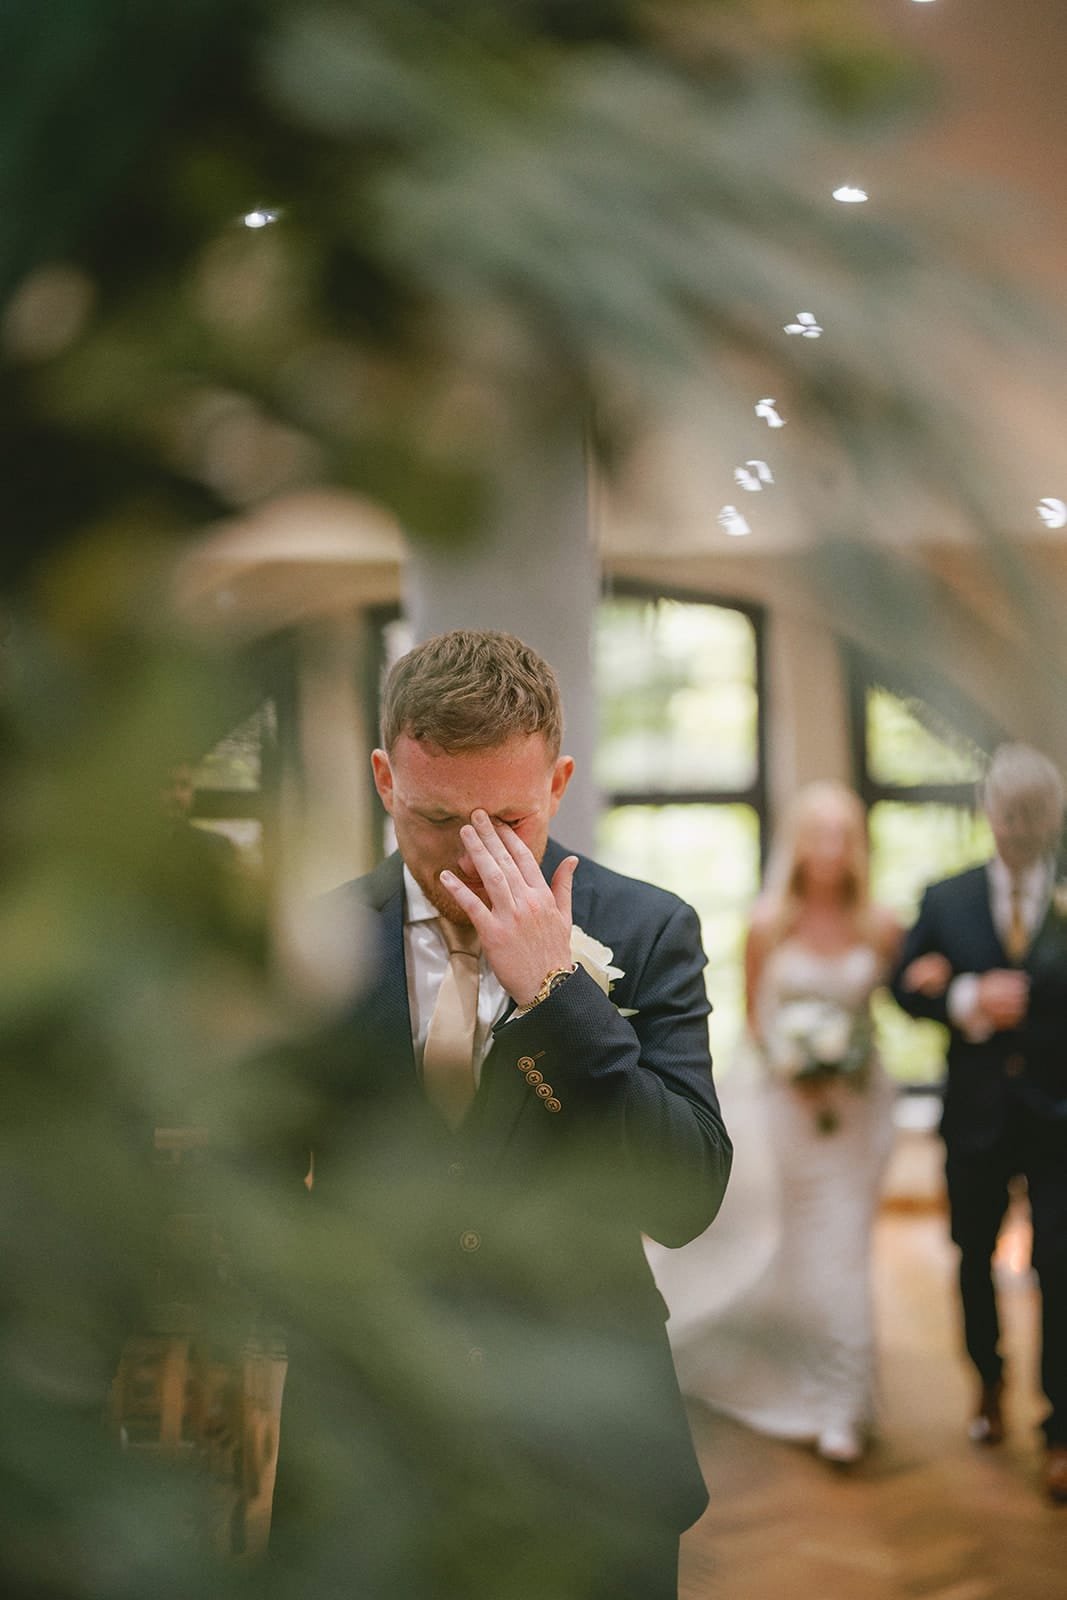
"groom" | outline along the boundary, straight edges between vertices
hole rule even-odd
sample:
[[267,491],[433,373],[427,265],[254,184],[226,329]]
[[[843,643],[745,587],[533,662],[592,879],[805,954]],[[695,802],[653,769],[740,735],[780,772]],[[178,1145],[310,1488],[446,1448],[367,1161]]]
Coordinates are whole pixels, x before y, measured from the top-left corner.
[[981,1384],[970,1437],[994,1445],[1003,1435],[1001,1398],[1004,1384],[991,1260],[1014,1176],[1026,1176],[1033,1230],[1033,1259],[1042,1297],[1042,1385],[1050,1406],[1046,1420],[1046,1487],[1052,1500],[1067,1503],[1067,906],[1055,881],[1055,850],[1064,822],[1064,793],[1059,774],[1048,758],[1020,743],[996,750],[983,786],[984,805],[997,847],[992,861],[928,888],[916,924],[907,936],[893,985],[895,998],[909,1013],[946,1023],[950,1031],[942,1130],[953,1241],[960,1250],[959,1276],[966,1347]]
[[[711,1223],[723,1196],[732,1156],[712,1082],[701,942],[695,912],[673,894],[607,870],[548,837],[574,765],[561,751],[561,704],[554,672],[533,650],[506,633],[457,631],[430,639],[396,663],[383,690],[382,747],[372,753],[374,783],[394,826],[397,849],[375,872],[334,892],[335,905],[368,907],[379,970],[344,1028],[316,1129],[311,1203],[346,1215],[365,1201],[394,1286],[418,1310],[437,1373],[434,1400],[447,1423],[392,1471],[417,1510],[405,1528],[405,1596],[484,1593],[498,1600],[674,1600],[679,1533],[701,1514],[707,1499],[681,1404],[664,1327],[666,1311],[644,1258],[642,1233],[670,1246],[686,1243]],[[374,1408],[375,1438],[390,1426]]]

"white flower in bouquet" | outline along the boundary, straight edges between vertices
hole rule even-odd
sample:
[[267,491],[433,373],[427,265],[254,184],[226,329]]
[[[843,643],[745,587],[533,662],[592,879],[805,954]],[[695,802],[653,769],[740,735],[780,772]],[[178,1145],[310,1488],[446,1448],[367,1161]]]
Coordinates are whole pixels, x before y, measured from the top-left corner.
[[842,1064],[848,1053],[853,1031],[854,1019],[847,1011],[836,1009],[827,1009],[810,1034],[809,1042],[812,1055],[820,1063],[828,1066]]
[[766,1038],[766,1053],[769,1065],[779,1077],[786,1079],[853,1074],[866,1064],[870,1043],[869,1020],[865,1013],[856,1013],[825,999],[807,998],[786,1003],[780,1009]]

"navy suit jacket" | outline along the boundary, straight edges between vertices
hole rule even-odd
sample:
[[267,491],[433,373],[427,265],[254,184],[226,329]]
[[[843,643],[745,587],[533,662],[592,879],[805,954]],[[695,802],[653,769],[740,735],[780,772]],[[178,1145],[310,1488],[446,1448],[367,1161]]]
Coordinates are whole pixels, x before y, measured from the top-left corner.
[[[704,1231],[720,1208],[732,1151],[712,1082],[702,944],[695,912],[675,895],[580,859],[573,887],[573,922],[613,950],[613,964],[623,970],[609,998],[582,968],[528,1014],[497,1025],[474,1104],[458,1133],[451,1133],[424,1098],[414,1060],[404,957],[402,864],[396,854],[370,875],[333,892],[368,907],[379,964],[370,985],[315,1059],[307,1142],[314,1150],[314,1203],[361,1215],[401,1284],[415,1287],[449,1371],[468,1373],[474,1405],[505,1461],[521,1458],[521,1470],[551,1481],[594,1512],[599,1498],[678,1530],[698,1517],[707,1499],[691,1443],[664,1328],[666,1309],[645,1259],[641,1234],[678,1246]],[[542,868],[548,879],[568,852],[550,840]]]
[[949,1148],[975,1152],[990,1148],[1002,1134],[1013,1106],[1023,1105],[1048,1128],[1049,1137],[1067,1136],[1067,917],[1058,908],[1056,894],[1021,966],[1030,978],[1029,1008],[1021,1028],[996,1033],[982,1043],[971,1042],[949,1022],[945,997],[929,998],[902,988],[903,970],[917,957],[934,951],[947,957],[955,974],[1012,967],[993,922],[987,867],[981,865],[927,888],[917,921],[906,937],[892,986],[895,999],[910,1014],[939,1021],[950,1028],[942,1131]]

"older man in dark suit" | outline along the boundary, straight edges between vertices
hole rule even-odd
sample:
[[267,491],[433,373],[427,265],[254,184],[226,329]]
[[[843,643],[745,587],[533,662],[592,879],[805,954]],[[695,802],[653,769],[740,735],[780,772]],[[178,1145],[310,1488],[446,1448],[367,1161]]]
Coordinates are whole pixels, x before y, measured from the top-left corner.
[[991,862],[929,887],[903,949],[892,992],[907,1012],[947,1023],[950,1033],[942,1130],[953,1239],[960,1249],[960,1283],[966,1348],[981,1382],[971,1438],[991,1445],[1003,1437],[1002,1394],[1004,1383],[991,1260],[1014,1176],[1027,1180],[1033,1228],[1033,1259],[1042,1295],[1042,1383],[1050,1408],[1045,1420],[1047,1489],[1054,1501],[1067,1503],[1067,904],[1055,878],[1055,849],[1063,824],[1064,798],[1060,774],[1041,753],[1016,743],[999,748],[984,782],[984,802],[998,852]]
[[[547,832],[573,770],[560,748],[561,716],[555,674],[535,653],[509,635],[461,631],[431,639],[397,663],[386,686],[374,782],[395,827],[398,850],[376,872],[335,892],[334,907],[363,907],[379,957],[377,976],[318,1064],[312,1204],[364,1217],[398,1284],[429,1320],[449,1432],[396,1471],[419,1516],[408,1528],[404,1597],[483,1593],[499,1600],[667,1600],[676,1594],[678,1535],[707,1504],[664,1334],[665,1308],[644,1258],[642,1232],[670,1246],[688,1242],[712,1221],[725,1190],[731,1153],[712,1082],[701,944],[695,912],[675,896],[562,850]],[[289,1379],[300,1396],[300,1356],[294,1353]],[[282,1419],[283,1495],[287,1418]]]

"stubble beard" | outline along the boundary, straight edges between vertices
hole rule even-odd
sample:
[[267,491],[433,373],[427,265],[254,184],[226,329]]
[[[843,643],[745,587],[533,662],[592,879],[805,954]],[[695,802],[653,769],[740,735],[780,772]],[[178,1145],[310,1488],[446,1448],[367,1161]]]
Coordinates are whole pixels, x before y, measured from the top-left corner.
[[[457,926],[468,927],[472,926],[470,919],[436,877],[431,879],[409,867],[420,888],[437,911],[444,919]],[[483,903],[487,903],[482,894],[478,894]]]
[[[471,920],[444,887],[436,875],[431,878],[407,862],[408,868],[418,885],[440,916],[451,923],[463,927],[472,927]],[[460,880],[488,906],[490,902],[483,888],[476,889],[464,880]],[[542,863],[547,845],[547,838],[538,851],[534,852],[538,865]]]

